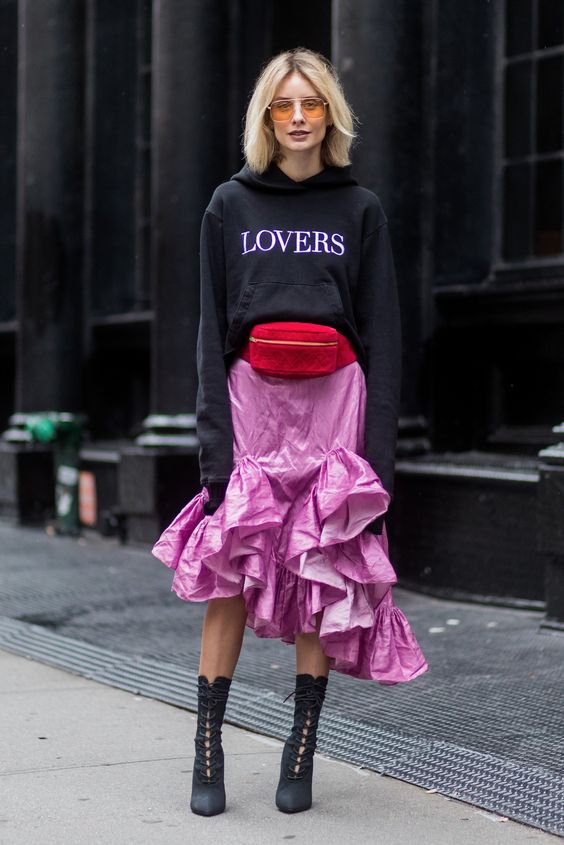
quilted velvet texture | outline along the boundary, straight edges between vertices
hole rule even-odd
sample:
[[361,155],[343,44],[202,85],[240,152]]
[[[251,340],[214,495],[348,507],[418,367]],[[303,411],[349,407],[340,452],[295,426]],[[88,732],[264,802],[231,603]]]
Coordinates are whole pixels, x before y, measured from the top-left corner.
[[249,343],[250,357],[250,362],[253,368],[264,374],[270,375],[283,374],[293,378],[302,377],[313,377],[333,372],[337,365],[337,346],[309,347],[290,345],[270,345],[259,341]]

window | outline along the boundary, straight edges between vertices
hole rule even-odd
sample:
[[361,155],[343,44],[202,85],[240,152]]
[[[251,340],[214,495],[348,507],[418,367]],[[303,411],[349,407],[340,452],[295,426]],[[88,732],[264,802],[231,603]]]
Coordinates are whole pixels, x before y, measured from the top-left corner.
[[564,3],[560,0],[506,0],[505,43],[503,71],[502,224],[501,257],[504,262],[564,258],[563,215],[564,169]]

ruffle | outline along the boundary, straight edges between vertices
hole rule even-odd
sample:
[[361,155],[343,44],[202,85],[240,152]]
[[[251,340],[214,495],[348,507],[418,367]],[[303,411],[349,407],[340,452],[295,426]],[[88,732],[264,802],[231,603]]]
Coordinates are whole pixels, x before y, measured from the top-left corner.
[[368,463],[358,455],[341,446],[326,452],[316,477],[302,495],[289,502],[273,492],[277,479],[270,479],[258,460],[244,455],[234,466],[223,504],[211,515],[203,515],[208,496],[206,488],[192,499],[165,530],[153,549],[153,555],[175,571],[171,589],[183,600],[200,601],[243,594],[247,610],[247,624],[259,637],[278,638],[294,644],[296,634],[316,632],[316,614],[322,612],[319,639],[332,669],[361,678],[392,684],[413,679],[428,667],[403,613],[393,605],[391,588],[397,579],[387,553],[386,533],[378,537],[363,529],[388,509],[389,496]]

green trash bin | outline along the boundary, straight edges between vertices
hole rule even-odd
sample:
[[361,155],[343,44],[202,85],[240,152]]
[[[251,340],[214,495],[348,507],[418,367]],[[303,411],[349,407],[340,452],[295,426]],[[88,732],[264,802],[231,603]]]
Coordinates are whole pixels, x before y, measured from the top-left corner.
[[34,440],[44,443],[54,442],[55,490],[56,521],[54,526],[58,534],[75,535],[80,532],[79,507],[79,465],[83,426],[85,420],[83,416],[64,412],[49,412],[42,414],[30,415],[26,423],[26,427]]

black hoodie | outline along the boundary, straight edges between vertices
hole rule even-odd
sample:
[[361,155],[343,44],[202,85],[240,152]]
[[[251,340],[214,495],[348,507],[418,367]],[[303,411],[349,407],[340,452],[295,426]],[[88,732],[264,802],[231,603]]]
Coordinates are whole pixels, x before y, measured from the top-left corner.
[[197,432],[199,437],[201,481],[220,500],[233,468],[232,425],[226,372],[254,324],[272,321],[303,321],[333,326],[351,340],[366,376],[367,389],[365,457],[392,496],[400,390],[401,358],[401,332],[395,270],[385,213],[377,196],[357,183],[349,167],[331,166],[303,181],[293,181],[273,162],[263,174],[254,174],[247,165],[215,189],[203,218],[201,230],[201,313],[197,350],[199,385],[197,399]]

